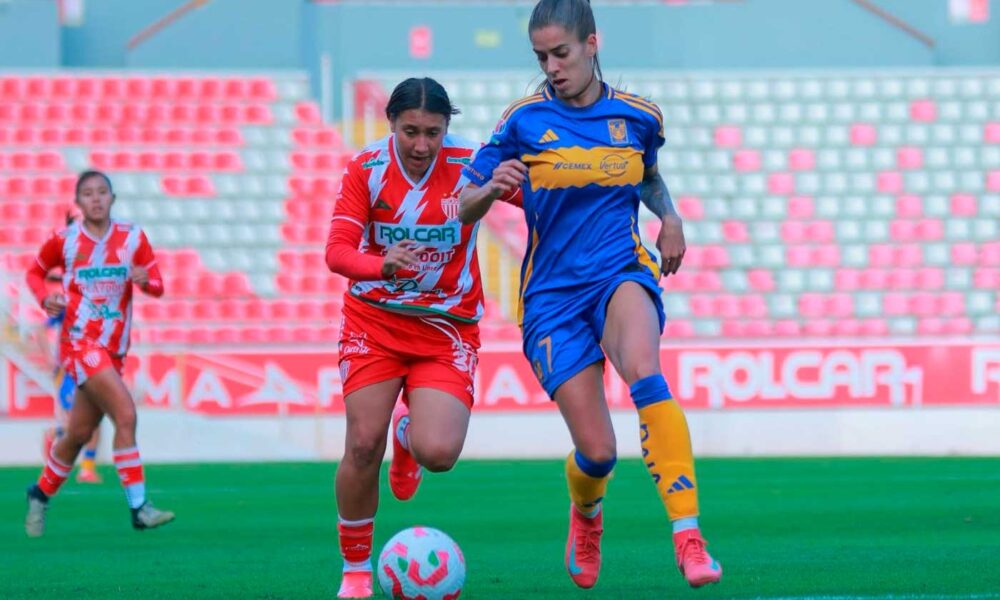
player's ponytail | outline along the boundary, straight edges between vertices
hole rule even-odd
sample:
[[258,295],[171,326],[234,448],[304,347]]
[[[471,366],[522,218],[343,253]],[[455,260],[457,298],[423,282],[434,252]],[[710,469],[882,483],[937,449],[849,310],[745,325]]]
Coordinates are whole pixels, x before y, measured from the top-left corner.
[[[528,27],[529,33],[550,25],[557,25],[563,27],[567,32],[574,33],[579,41],[584,42],[592,34],[597,35],[596,23],[589,0],[540,0],[534,8],[530,17]],[[599,61],[598,54],[594,55],[594,68],[599,81],[603,81],[603,76]]]
[[96,170],[86,170],[79,175],[75,187],[75,197],[79,199],[80,190],[83,184],[89,179],[95,177],[99,177],[103,178],[108,188],[109,193],[114,194],[110,178],[103,172]]
[[386,107],[386,117],[391,121],[395,120],[403,111],[414,109],[422,109],[431,113],[443,115],[446,121],[450,121],[450,117],[461,112],[452,104],[444,87],[434,79],[427,77],[422,78],[410,78],[397,85],[393,91]]

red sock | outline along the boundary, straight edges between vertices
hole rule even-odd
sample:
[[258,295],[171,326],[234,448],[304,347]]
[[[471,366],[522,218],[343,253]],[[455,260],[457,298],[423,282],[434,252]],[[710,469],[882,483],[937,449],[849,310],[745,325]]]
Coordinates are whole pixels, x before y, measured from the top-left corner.
[[113,460],[126,495],[130,508],[140,508],[145,501],[145,488],[143,467],[139,452],[137,447],[113,449]]
[[354,521],[339,519],[338,528],[341,553],[344,560],[344,571],[371,571],[371,562],[370,564],[373,536],[373,518]]
[[56,494],[63,483],[64,483],[72,469],[72,465],[66,465],[54,456],[54,451],[55,445],[53,445],[50,451],[44,468],[37,482],[38,486],[46,496],[52,496]]

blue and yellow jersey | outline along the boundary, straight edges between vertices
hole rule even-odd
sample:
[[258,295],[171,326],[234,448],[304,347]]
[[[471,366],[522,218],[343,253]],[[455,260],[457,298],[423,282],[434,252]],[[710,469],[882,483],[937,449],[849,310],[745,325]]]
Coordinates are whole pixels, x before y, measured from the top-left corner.
[[557,292],[573,293],[574,288],[596,286],[627,270],[648,270],[655,282],[659,277],[659,268],[652,254],[641,245],[637,223],[639,188],[646,168],[655,164],[664,139],[662,114],[654,103],[605,85],[599,101],[585,108],[573,107],[556,98],[550,87],[511,104],[502,116],[489,142],[481,148],[462,173],[472,182],[481,186],[491,179],[493,170],[502,162],[516,157],[530,168],[523,192],[529,239],[521,272],[522,308],[536,295]]

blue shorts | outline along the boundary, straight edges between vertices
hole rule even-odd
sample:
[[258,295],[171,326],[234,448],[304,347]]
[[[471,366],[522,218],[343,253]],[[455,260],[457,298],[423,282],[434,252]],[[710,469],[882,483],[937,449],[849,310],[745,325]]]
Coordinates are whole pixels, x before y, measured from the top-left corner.
[[647,270],[624,271],[593,287],[554,292],[539,293],[526,300],[523,322],[523,351],[543,388],[551,398],[558,387],[589,365],[605,359],[600,343],[603,336],[607,306],[612,296],[621,284],[627,281],[639,283],[649,294],[657,310],[661,334],[666,320],[659,286]]
[[56,376],[59,382],[58,391],[58,400],[59,404],[63,410],[68,412],[72,407],[74,401],[76,389],[76,385],[73,375],[60,368],[60,374]]

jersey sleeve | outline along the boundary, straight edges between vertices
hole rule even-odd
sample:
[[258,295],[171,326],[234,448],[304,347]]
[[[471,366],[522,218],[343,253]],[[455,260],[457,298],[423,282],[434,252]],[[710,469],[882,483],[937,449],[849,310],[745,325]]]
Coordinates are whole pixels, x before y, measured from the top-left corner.
[[52,269],[63,265],[64,261],[62,250],[64,238],[58,233],[53,233],[51,237],[43,244],[36,259],[35,264],[31,266],[26,274],[26,282],[39,303],[42,304],[48,293],[45,283],[45,275]]
[[369,224],[370,198],[367,182],[359,166],[359,157],[349,163],[341,180],[341,185],[336,200],[326,247],[325,257],[328,268],[333,272],[357,281],[382,279],[381,271],[383,258],[363,253],[358,248],[362,233]]
[[481,187],[492,178],[492,173],[501,162],[518,157],[518,146],[516,136],[516,124],[513,120],[514,114],[507,118],[501,118],[494,130],[489,141],[476,151],[470,163],[462,171],[462,175],[472,183]]
[[665,142],[663,116],[658,106],[651,104],[653,111],[649,112],[644,111],[643,114],[647,122],[645,127],[646,131],[644,143],[643,163],[646,168],[652,167],[653,165],[657,164],[658,152]]
[[144,231],[140,231],[138,246],[134,255],[133,260],[135,265],[145,268],[148,272],[148,282],[141,288],[144,293],[154,297],[158,297],[162,296],[165,290],[162,276],[159,269],[153,249]]

